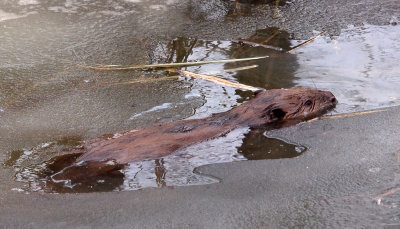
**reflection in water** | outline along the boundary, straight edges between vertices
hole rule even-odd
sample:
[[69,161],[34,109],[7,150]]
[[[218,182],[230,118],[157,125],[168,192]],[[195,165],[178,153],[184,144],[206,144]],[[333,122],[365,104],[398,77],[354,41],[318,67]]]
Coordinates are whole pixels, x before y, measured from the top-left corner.
[[242,155],[249,160],[273,159],[286,158],[298,157],[301,153],[305,152],[306,148],[302,146],[295,145],[287,143],[279,139],[269,138],[263,134],[256,131],[252,131],[246,134],[243,140],[243,144],[238,148],[238,152]]
[[43,171],[36,171],[38,180],[41,182],[40,186],[43,191],[48,192],[64,193],[67,192],[88,192],[111,191],[120,186],[123,182],[123,174],[119,171],[123,166],[107,162],[95,163],[84,163],[77,165],[70,165],[82,154],[67,154],[69,155],[64,155],[54,158],[47,163]]
[[[192,61],[215,59],[239,58],[269,55],[268,59],[236,63],[207,65],[187,68],[191,71],[216,75],[229,80],[267,89],[276,88],[288,88],[300,86],[332,91],[340,102],[337,107],[336,112],[343,113],[372,109],[400,104],[400,91],[397,86],[400,82],[398,76],[400,55],[398,37],[400,26],[376,26],[366,25],[359,28],[351,27],[343,31],[339,37],[322,37],[305,46],[291,54],[264,47],[262,45],[269,45],[287,50],[294,46],[298,45],[301,41],[292,40],[292,35],[282,30],[273,27],[259,30],[253,35],[241,41],[219,41],[184,38],[179,38],[175,45],[179,44],[184,47],[170,46],[169,52],[176,54],[172,61],[181,61],[185,59]],[[243,93],[233,92],[226,88],[227,92],[224,98],[214,97],[220,101],[230,102],[225,98],[235,96],[237,100],[244,101],[239,98]],[[260,67],[232,73],[223,72],[224,70],[251,65],[256,64]],[[208,97],[209,92],[205,92],[206,103],[199,111],[206,111],[205,107],[211,107],[212,99],[215,93]],[[227,107],[236,105],[226,103]]]
[[[159,60],[164,60],[164,62],[174,62],[197,61],[240,58],[259,56],[270,56],[270,58],[259,60],[242,62],[227,64],[212,64],[197,66],[187,67],[186,70],[198,73],[211,74],[234,82],[238,82],[267,89],[276,88],[288,88],[296,86],[293,82],[295,73],[298,67],[296,56],[279,50],[290,50],[291,42],[290,43],[291,35],[283,30],[276,28],[267,28],[265,29],[257,30],[255,34],[243,40],[213,40],[185,37],[179,37],[164,44],[160,44],[155,50],[154,55]],[[205,104],[201,107],[196,109],[196,112],[193,118],[201,118],[211,113],[220,112],[237,105],[237,101],[244,101],[252,96],[229,87],[225,87],[206,82],[200,81],[201,86],[197,84],[198,80],[194,80],[191,93],[204,96]],[[257,64],[257,68],[241,71],[229,72],[226,70]],[[220,92],[222,87],[223,93]]]
[[187,62],[188,60],[189,55],[191,55],[193,51],[193,49],[196,44],[198,39],[190,39],[183,37],[177,37],[179,38],[173,40],[169,42],[167,46],[168,50],[170,50],[170,54],[168,58],[168,63],[176,63]]
[[[295,85],[293,82],[294,74],[299,66],[295,55],[279,51],[276,49],[289,50],[291,46],[290,34],[277,28],[270,28],[257,30],[255,34],[245,40],[233,41],[225,41],[201,40],[196,38],[180,37],[169,42],[166,47],[168,58],[168,62],[176,62],[197,61],[207,59],[210,55],[214,58],[229,59],[243,58],[259,56],[270,56],[270,58],[258,60],[235,63],[210,65],[191,67],[191,69],[195,69],[199,72],[219,74],[231,80],[236,80],[242,83],[264,88],[268,89],[277,88],[289,88]],[[251,65],[258,65],[259,67],[244,71],[239,71],[233,75],[225,73],[223,70],[241,67]]]
[[[242,58],[252,56],[263,56],[268,55],[270,58],[263,60],[252,61],[247,64],[258,64],[260,67],[246,71],[236,73],[235,76],[239,82],[250,85],[267,89],[280,88],[290,88],[296,85],[293,82],[295,72],[299,67],[296,56],[288,53],[281,52],[260,46],[253,46],[237,43],[233,43],[229,55],[230,58]],[[289,50],[291,45],[291,35],[285,31],[273,27],[268,29],[257,30],[255,34],[244,40],[257,44],[268,45],[281,48],[284,50]],[[225,68],[233,68],[238,66],[238,64],[227,64]]]
[[[159,187],[207,184],[217,182],[214,178],[203,176],[193,172],[198,166],[210,164],[246,160],[273,159],[295,157],[306,151],[304,147],[291,144],[278,139],[267,138],[260,130],[248,132],[248,129],[239,129],[233,131],[225,136],[195,145],[175,154],[158,159],[134,162],[127,165],[117,165],[113,161],[95,162],[89,162],[74,164],[74,161],[82,154],[78,153],[55,156],[55,149],[62,149],[69,152],[78,145],[59,145],[55,142],[42,145],[30,150],[16,151],[11,153],[11,158],[4,164],[14,168],[16,175],[16,180],[26,184],[24,188],[27,191],[33,191],[59,193],[84,192],[94,192],[136,190],[151,187]],[[39,156],[50,159],[44,161]],[[242,137],[244,144],[239,144]]]
[[350,27],[342,32],[338,37],[318,39],[312,43],[302,48],[298,56],[299,67],[295,74],[296,76],[295,83],[302,86],[311,87],[315,85],[319,88],[331,90],[340,102],[336,109],[340,113],[344,113],[354,111],[359,111],[400,104],[400,100],[390,99],[394,97],[400,97],[400,76],[399,78],[400,66],[400,26],[378,26],[366,25],[361,27]]
[[156,159],[155,162],[155,168],[156,182],[158,187],[165,187],[166,185],[166,181],[165,179],[167,171],[165,167],[164,166],[164,162],[162,158],[160,159]]
[[[345,106],[357,103],[371,106],[371,108],[391,104],[385,97],[400,97],[399,91],[396,87],[398,67],[393,60],[400,60],[398,53],[388,54],[400,48],[392,43],[397,39],[398,27],[378,27],[367,26],[354,33],[353,29],[336,39],[324,38],[304,47],[304,53],[290,54],[250,44],[254,43],[279,47],[285,50],[289,49],[292,43],[290,35],[284,31],[273,28],[259,30],[243,42],[231,41],[208,40],[180,37],[159,45],[154,52],[169,62],[177,62],[235,58],[264,55],[270,55],[270,59],[237,64],[215,64],[187,67],[189,71],[214,74],[226,79],[265,88],[293,87],[297,84],[312,87],[314,80],[319,88],[332,90],[341,102],[342,106],[350,111],[354,109]],[[76,185],[80,191],[103,190],[133,190],[145,187],[156,187],[212,183],[214,179],[193,173],[193,169],[201,165],[249,159],[284,158],[296,156],[304,150],[300,147],[291,146],[277,140],[269,139],[260,133],[247,133],[248,129],[233,131],[226,136],[199,144],[188,148],[179,154],[169,156],[155,161],[153,160],[132,163],[120,169],[110,181],[95,178],[94,183],[101,182],[110,184],[107,188],[92,189]],[[17,180],[29,183],[27,190],[44,190],[38,181],[49,175],[38,175],[38,171],[44,171],[52,163],[56,167],[56,163],[50,159],[58,155],[53,152],[63,152],[61,145],[68,150],[79,142],[79,139],[66,139],[57,143],[47,143],[31,150],[14,151],[11,155],[11,159],[4,164],[15,167]],[[194,86],[184,98],[205,98],[206,103],[196,111],[195,117],[207,116],[211,113],[225,110],[251,97],[249,93],[237,91],[205,82],[201,82],[201,87],[196,87],[197,80],[192,80]],[[235,73],[227,73],[225,69],[257,64],[258,68]],[[388,41],[378,45],[375,36]],[[147,108],[150,112],[161,105]],[[273,149],[280,148],[280,153],[276,154]],[[358,62],[366,63],[359,67]],[[371,31],[377,31],[373,37]],[[48,170],[54,173],[57,169]],[[342,82],[352,82],[347,85]]]

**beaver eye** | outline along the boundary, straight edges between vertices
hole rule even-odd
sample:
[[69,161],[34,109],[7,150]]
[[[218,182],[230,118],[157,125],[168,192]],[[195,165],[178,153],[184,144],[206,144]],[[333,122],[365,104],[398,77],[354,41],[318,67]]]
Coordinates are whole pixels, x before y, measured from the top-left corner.
[[312,105],[312,101],[311,100],[307,100],[305,103],[306,106],[311,106]]

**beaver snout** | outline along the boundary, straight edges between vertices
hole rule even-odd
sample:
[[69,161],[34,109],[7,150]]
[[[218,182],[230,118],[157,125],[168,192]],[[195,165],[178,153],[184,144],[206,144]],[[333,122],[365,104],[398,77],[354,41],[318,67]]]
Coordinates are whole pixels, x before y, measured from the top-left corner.
[[337,100],[334,96],[330,98],[331,103],[335,105],[339,102]]
[[326,97],[323,99],[327,101],[326,102],[331,104],[331,105],[335,106],[338,102],[335,96],[330,92],[325,91],[327,92],[326,93],[324,97]]

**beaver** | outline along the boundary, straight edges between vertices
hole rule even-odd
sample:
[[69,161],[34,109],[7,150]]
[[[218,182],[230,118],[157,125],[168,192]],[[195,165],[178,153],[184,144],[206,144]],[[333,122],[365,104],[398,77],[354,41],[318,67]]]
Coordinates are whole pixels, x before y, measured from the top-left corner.
[[[293,89],[277,89],[256,91],[254,98],[228,111],[214,114],[207,118],[177,121],[148,127],[140,130],[124,132],[86,142],[82,147],[75,150],[82,154],[76,160],[73,165],[83,165],[85,169],[84,174],[80,171],[79,176],[92,176],[120,169],[122,165],[141,160],[161,158],[191,145],[224,135],[234,129],[241,127],[260,128],[288,121],[298,122],[318,116],[335,107],[337,100],[331,92],[314,89],[295,88]],[[77,166],[70,166],[56,174],[53,178],[61,180],[78,176]]]

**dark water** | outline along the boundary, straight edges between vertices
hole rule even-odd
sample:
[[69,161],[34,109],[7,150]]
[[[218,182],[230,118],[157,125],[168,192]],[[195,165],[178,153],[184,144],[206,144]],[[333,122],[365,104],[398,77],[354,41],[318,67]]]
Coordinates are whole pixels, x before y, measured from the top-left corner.
[[[229,109],[251,98],[252,93],[184,77],[168,80],[163,77],[171,75],[163,71],[138,71],[106,72],[84,69],[81,65],[110,64],[125,65],[226,59],[269,55],[267,59],[230,64],[215,64],[183,68],[192,72],[208,74],[266,89],[302,86],[332,91],[340,102],[333,113],[344,113],[400,105],[399,75],[400,47],[399,4],[398,0],[380,1],[288,1],[244,1],[200,0],[196,1],[120,0],[86,0],[8,0],[0,2],[0,160],[5,165],[0,167],[1,193],[16,191],[80,192],[133,190],[149,187],[177,186],[218,182],[215,178],[201,176],[193,172],[194,168],[205,164],[257,159],[295,160],[304,150],[303,146],[268,137],[268,132],[255,133],[245,129],[235,130],[224,137],[190,147],[178,154],[160,159],[133,163],[110,175],[72,184],[52,179],[53,175],[62,170],[76,156],[65,156],[82,141],[88,140],[102,135],[185,118],[200,118]],[[327,31],[326,35],[292,53],[284,52],[322,31]],[[309,206],[296,206],[294,211],[329,219],[328,213],[320,212],[314,215]],[[287,217],[288,226],[302,226],[302,219]],[[347,208],[344,203],[326,207],[338,209]],[[245,70],[231,70],[247,66],[255,67]],[[399,217],[391,212],[388,217]],[[354,165],[358,161],[348,161]]]
[[[245,129],[234,130],[226,136],[207,142],[205,147],[203,143],[188,148],[177,154],[154,160],[147,160],[126,165],[117,165],[110,161],[95,163],[88,162],[77,164],[73,163],[82,153],[69,154],[66,150],[79,146],[79,141],[77,137],[66,138],[53,143],[47,143],[30,150],[11,151],[11,157],[5,162],[5,166],[11,166],[16,172],[16,180],[25,183],[23,190],[28,191],[33,191],[57,193],[93,192],[138,190],[147,187],[160,187],[184,185],[195,185],[218,182],[215,179],[198,175],[194,172],[196,167],[208,164],[247,160],[277,159],[297,157],[306,151],[305,147],[286,142],[282,140],[268,137],[261,131],[249,131]],[[242,144],[236,142],[242,138]],[[42,157],[51,158],[43,161]]]
[[[195,168],[201,165],[243,160],[275,159],[296,157],[305,151],[305,147],[290,144],[278,139],[271,139],[265,136],[262,131],[239,130],[213,142],[222,150],[202,149],[201,143],[193,149],[187,149],[179,155],[173,155],[162,159],[133,163],[118,169],[119,173],[103,174],[87,179],[75,179],[87,169],[87,165],[75,166],[73,174],[62,180],[58,180],[53,176],[58,173],[62,173],[64,169],[72,164],[73,155],[61,156],[45,161],[41,161],[36,164],[23,165],[23,163],[14,163],[13,166],[17,168],[17,180],[27,182],[27,190],[51,192],[83,192],[121,190],[132,190],[150,187],[202,184],[216,181],[207,177],[202,177],[192,172]],[[208,66],[188,67],[187,70],[206,72],[217,75],[227,79],[266,89],[287,87],[293,87],[294,73],[298,67],[295,56],[285,52],[291,48],[290,34],[277,28],[269,28],[256,31],[254,35],[245,40],[225,41],[204,40],[196,38],[180,37],[174,39],[163,45],[158,45],[149,54],[152,63],[165,63],[195,61],[202,60],[201,56],[213,56],[221,59],[250,57],[257,56],[272,56],[266,60],[248,61],[238,64],[217,64]],[[149,115],[159,114],[165,116],[165,111],[176,105],[172,103],[165,103],[132,115],[128,120],[134,120]],[[250,98],[253,94],[234,90],[221,95],[225,96],[234,93],[236,98],[229,104],[221,104],[224,109],[234,106],[238,102],[242,102]],[[220,106],[211,102],[227,102],[223,99],[219,100],[215,98],[206,99],[206,104],[196,110],[196,116],[207,116],[208,112],[202,112],[201,109],[215,109]],[[11,154],[19,155],[19,159],[10,159],[7,164],[21,160],[29,161],[31,150],[25,151],[18,150]],[[204,93],[193,90],[184,97],[195,98]],[[228,71],[245,66],[257,66],[254,68],[243,71]],[[52,146],[65,145],[64,141],[75,143],[73,138],[59,141]],[[39,157],[44,154],[40,149],[34,153]],[[209,96],[215,96],[212,92]]]
[[[359,111],[360,107],[371,108],[396,104],[399,93],[395,85],[397,66],[386,61],[400,59],[397,54],[384,54],[385,46],[394,44],[398,27],[394,26],[383,27],[366,26],[343,31],[339,37],[323,37],[293,53],[287,52],[298,43],[288,31],[274,27],[256,30],[254,34],[247,37],[229,40],[217,40],[186,37],[181,36],[162,42],[156,42],[146,39],[142,41],[146,50],[145,55],[150,63],[177,63],[191,61],[269,56],[265,59],[227,64],[212,64],[183,68],[189,71],[206,74],[215,75],[228,80],[266,89],[281,88],[289,88],[299,86],[315,87],[333,91],[340,102],[336,112]],[[163,77],[172,75],[164,72],[142,71],[151,81],[144,81],[143,76],[136,77],[135,82],[113,79],[115,73],[108,74],[101,72],[94,74],[107,79],[91,79],[90,72],[85,70],[79,74],[90,77],[82,84],[66,81],[68,90],[62,90],[61,94],[69,95],[56,103],[45,104],[46,108],[35,111],[23,97],[5,101],[4,120],[18,125],[9,128],[16,130],[28,121],[65,126],[74,125],[68,128],[75,134],[83,131],[85,136],[92,127],[96,133],[101,126],[111,126],[112,130],[123,124],[122,129],[152,122],[164,122],[185,117],[199,118],[228,109],[251,98],[253,93],[182,77],[178,80],[163,80]],[[225,153],[218,155],[200,148],[188,149],[181,154],[157,160],[146,161],[125,166],[118,175],[112,174],[109,180],[99,176],[83,183],[79,180],[60,182],[51,177],[60,170],[48,167],[65,167],[71,165],[62,163],[66,156],[58,156],[58,159],[46,157],[39,145],[32,150],[16,150],[11,152],[11,158],[4,164],[15,167],[17,180],[27,183],[26,190],[57,192],[79,192],[129,190],[153,187],[210,183],[216,180],[193,173],[193,169],[201,165],[239,160],[275,159],[295,157],[305,151],[303,147],[268,138],[261,132],[250,131],[239,134],[229,140],[224,139],[216,140],[215,144],[223,145]],[[63,81],[57,81],[49,88],[49,83],[34,85],[30,88],[22,88],[22,91],[33,93],[28,100],[48,101],[60,96],[52,93]],[[371,74],[381,68],[380,63],[389,63],[384,74],[381,69],[375,79],[379,84],[367,87],[375,81],[368,80]],[[19,117],[17,121],[7,114],[13,111],[22,111],[35,112],[29,114],[29,119]],[[159,98],[142,94],[153,87],[166,95]],[[66,141],[73,141],[64,151],[70,150],[78,144],[79,140],[62,137]],[[171,87],[181,91],[175,98],[171,98],[167,88]],[[66,119],[63,113],[66,108],[77,115]],[[40,95],[36,93],[40,88],[50,91],[51,95]],[[356,67],[352,63],[364,60],[369,64]],[[141,94],[142,101],[133,94],[132,89]],[[52,147],[66,144],[58,140]],[[32,157],[33,151],[37,162],[29,163]],[[374,44],[378,38],[387,41]],[[47,119],[44,114],[56,112]],[[57,156],[61,149],[53,149]],[[379,61],[373,61],[376,56],[381,56]],[[352,47],[350,56],[346,47]],[[93,118],[98,119],[94,122],[85,120]],[[39,132],[49,130],[44,126]],[[96,104],[111,100],[108,104]],[[77,68],[68,70],[77,73]],[[338,65],[343,67],[339,69],[332,67]],[[345,79],[350,73],[352,79]],[[120,92],[124,93],[126,98],[122,98]],[[121,105],[118,99],[127,103]],[[358,82],[359,86],[348,82]],[[45,136],[53,132],[43,132]],[[85,170],[84,165],[78,170]],[[331,47],[335,52],[328,51]]]

